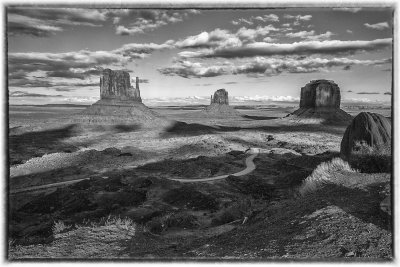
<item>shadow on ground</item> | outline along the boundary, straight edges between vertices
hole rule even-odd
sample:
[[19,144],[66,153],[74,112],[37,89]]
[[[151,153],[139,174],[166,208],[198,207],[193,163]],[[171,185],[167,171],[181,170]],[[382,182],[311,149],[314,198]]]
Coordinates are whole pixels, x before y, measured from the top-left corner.
[[[295,124],[291,125],[281,124],[276,123],[275,125],[255,126],[254,127],[250,126],[231,126],[213,125],[213,126],[197,123],[189,123],[178,121],[176,121],[173,125],[165,129],[164,133],[160,134],[162,138],[168,138],[172,136],[197,136],[205,134],[213,134],[221,132],[233,132],[243,130],[254,130],[263,131],[271,133],[286,132],[303,132],[326,133],[343,136],[346,126],[330,126],[314,124]],[[273,120],[273,118],[270,118],[266,120]]]

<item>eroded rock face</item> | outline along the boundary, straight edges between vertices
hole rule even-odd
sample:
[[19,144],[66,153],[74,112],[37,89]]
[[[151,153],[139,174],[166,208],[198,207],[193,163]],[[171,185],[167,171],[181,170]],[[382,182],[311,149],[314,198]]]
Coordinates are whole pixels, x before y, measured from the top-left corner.
[[224,89],[218,89],[214,94],[214,96],[211,96],[211,102],[210,104],[216,103],[217,104],[224,104],[229,105],[228,94],[228,92]]
[[381,151],[390,153],[389,149],[391,145],[391,124],[389,120],[383,116],[379,114],[367,112],[362,112],[354,118],[352,122],[347,128],[344,134],[341,144],[341,155],[345,158],[349,158],[354,152],[359,153],[367,152],[359,149],[371,148],[372,151]]
[[326,80],[313,80],[305,86],[301,88],[300,108],[340,108],[340,101],[341,97],[340,94],[340,90],[337,84],[332,81]]
[[128,100],[132,100],[141,102],[139,87],[135,88],[131,86],[130,80],[130,76],[128,72],[119,70],[115,71],[109,69],[105,69],[100,79],[100,95],[101,99],[109,99]]

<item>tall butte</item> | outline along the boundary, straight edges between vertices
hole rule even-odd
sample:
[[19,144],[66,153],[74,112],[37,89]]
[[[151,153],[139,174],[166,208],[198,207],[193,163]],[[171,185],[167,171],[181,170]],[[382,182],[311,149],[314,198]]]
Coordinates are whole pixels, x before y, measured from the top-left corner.
[[340,108],[341,97],[340,90],[337,84],[330,80],[325,80],[313,80],[301,88],[300,104],[300,108],[287,116],[291,120],[302,122],[330,124],[348,124],[352,121],[352,116],[341,109]]
[[228,92],[224,89],[218,89],[211,97],[210,105],[205,108],[202,112],[204,115],[212,117],[230,117],[241,116],[240,113],[230,106],[229,107],[229,103]]
[[148,125],[154,124],[155,121],[162,122],[162,120],[159,115],[151,110],[143,104],[140,96],[139,83],[139,78],[136,76],[136,88],[131,85],[129,72],[118,70],[114,71],[110,69],[104,69],[100,78],[100,100],[95,103],[74,118],[74,121],[92,124],[150,124]]

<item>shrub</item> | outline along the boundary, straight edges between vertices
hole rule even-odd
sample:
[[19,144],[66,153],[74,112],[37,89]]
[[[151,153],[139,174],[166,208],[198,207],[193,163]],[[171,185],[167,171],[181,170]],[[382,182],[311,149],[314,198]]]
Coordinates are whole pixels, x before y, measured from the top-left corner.
[[135,233],[136,229],[136,225],[131,219],[127,217],[121,218],[119,216],[109,215],[107,217],[103,217],[98,221],[84,221],[83,226],[88,226],[92,228],[97,228],[103,226],[114,226],[120,229],[127,231],[127,235],[133,236]]
[[335,158],[330,161],[321,163],[311,174],[311,175],[306,178],[300,187],[299,190],[300,195],[304,195],[318,190],[328,183],[334,183],[334,177],[335,173],[342,172],[355,172],[358,171],[350,167],[349,163],[339,158]]
[[54,223],[52,227],[52,231],[53,235],[55,235],[63,232],[70,228],[71,227],[69,227],[62,221],[58,221],[54,222]]
[[249,199],[244,199],[246,200],[241,200],[230,207],[224,211],[218,216],[212,220],[211,224],[214,225],[221,225],[235,221],[235,220],[242,219],[247,216],[248,217],[253,213],[254,209],[254,202]]
[[352,167],[357,169],[361,172],[368,173],[373,173],[392,172],[392,162],[391,149],[390,145],[379,147],[371,147],[364,143],[357,142],[354,146],[353,153],[349,157],[349,162]]

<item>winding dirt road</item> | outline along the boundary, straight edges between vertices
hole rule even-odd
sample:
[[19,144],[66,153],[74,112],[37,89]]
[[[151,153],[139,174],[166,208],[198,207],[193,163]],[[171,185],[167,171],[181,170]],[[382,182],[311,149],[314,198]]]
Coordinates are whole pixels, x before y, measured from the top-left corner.
[[[256,167],[253,161],[256,156],[260,153],[260,148],[251,148],[246,153],[251,154],[245,159],[246,168],[241,171],[236,173],[212,177],[196,179],[186,179],[168,178],[168,179],[185,183],[190,183],[205,182],[218,180],[227,178],[227,177],[232,175],[235,176],[242,176],[250,173],[255,170]],[[24,188],[16,189],[8,191],[11,195],[25,192],[29,192],[42,190],[54,187],[68,185],[76,183],[84,180],[91,179],[89,178],[80,179],[68,181],[49,184]]]
[[246,158],[245,162],[246,166],[247,167],[243,170],[239,172],[231,174],[223,175],[214,177],[195,179],[188,179],[168,178],[168,179],[185,183],[189,183],[204,182],[213,181],[227,178],[229,176],[242,176],[250,173],[255,170],[256,167],[253,161],[255,157],[259,154],[260,150],[261,149],[255,148],[251,148],[248,153],[250,154],[250,156]]

